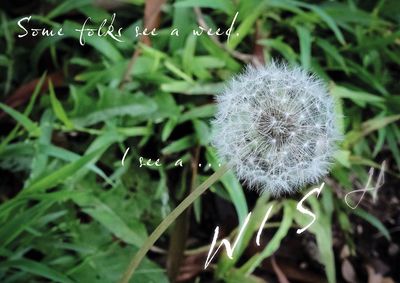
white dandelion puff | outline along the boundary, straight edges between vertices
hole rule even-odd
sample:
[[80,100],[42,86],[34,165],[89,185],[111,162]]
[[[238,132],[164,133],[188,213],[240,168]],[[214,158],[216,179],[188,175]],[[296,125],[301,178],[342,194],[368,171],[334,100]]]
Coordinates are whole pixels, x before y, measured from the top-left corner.
[[239,178],[246,182],[248,186],[262,192],[268,192],[274,195],[294,192],[306,184],[315,183],[328,172],[337,143],[341,138],[337,125],[333,99],[328,93],[323,82],[299,67],[289,67],[283,64],[273,63],[267,66],[258,68],[248,66],[245,71],[231,80],[224,90],[217,98],[217,114],[213,123],[214,131],[212,140],[220,158],[230,163]]

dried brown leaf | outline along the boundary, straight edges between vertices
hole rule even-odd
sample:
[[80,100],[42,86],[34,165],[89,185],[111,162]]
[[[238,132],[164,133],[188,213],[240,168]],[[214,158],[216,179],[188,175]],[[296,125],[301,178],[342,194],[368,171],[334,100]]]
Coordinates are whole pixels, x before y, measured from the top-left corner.
[[349,283],[354,283],[358,282],[356,274],[354,269],[352,265],[349,260],[345,259],[342,263],[341,270],[343,278]]
[[275,260],[275,258],[276,257],[272,256],[271,261],[273,269],[278,279],[279,283],[289,283],[289,281],[285,275],[279,267]]

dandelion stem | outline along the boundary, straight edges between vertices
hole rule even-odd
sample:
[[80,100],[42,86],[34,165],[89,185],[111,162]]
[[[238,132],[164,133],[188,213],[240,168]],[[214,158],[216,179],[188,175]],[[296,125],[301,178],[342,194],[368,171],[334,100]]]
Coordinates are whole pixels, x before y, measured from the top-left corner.
[[202,194],[213,184],[217,181],[228,171],[230,167],[226,164],[221,166],[218,170],[200,185],[181,202],[160,224],[148,238],[141,248],[139,250],[133,257],[128,267],[124,273],[120,283],[128,283],[130,279],[139,265],[142,260],[148,252],[158,239],[185,209],[186,209]]

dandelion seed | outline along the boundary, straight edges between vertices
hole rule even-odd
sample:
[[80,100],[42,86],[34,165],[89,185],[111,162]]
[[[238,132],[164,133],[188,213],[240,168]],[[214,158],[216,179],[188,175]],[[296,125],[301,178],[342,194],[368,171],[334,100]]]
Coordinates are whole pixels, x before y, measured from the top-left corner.
[[341,137],[335,123],[336,119],[333,100],[320,80],[300,68],[291,68],[281,64],[273,63],[267,66],[259,68],[249,67],[241,74],[234,78],[217,98],[218,110],[213,124],[214,130],[212,141],[221,159],[231,163],[238,177],[245,182],[248,186],[261,192],[268,192],[274,195],[279,195],[295,191],[307,184],[314,183],[327,174],[337,142]]

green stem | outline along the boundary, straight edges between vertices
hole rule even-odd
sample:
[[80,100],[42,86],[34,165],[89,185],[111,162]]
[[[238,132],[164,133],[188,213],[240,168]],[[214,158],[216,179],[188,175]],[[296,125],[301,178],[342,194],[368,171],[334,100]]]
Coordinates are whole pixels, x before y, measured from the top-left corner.
[[202,194],[214,183],[219,180],[221,176],[222,176],[228,171],[229,167],[228,165],[222,165],[218,170],[200,185],[191,193],[169,214],[159,225],[149,237],[132,259],[128,267],[124,273],[120,283],[128,283],[133,274],[140,263],[150,249],[155,243],[158,239],[184,210],[186,209]]

